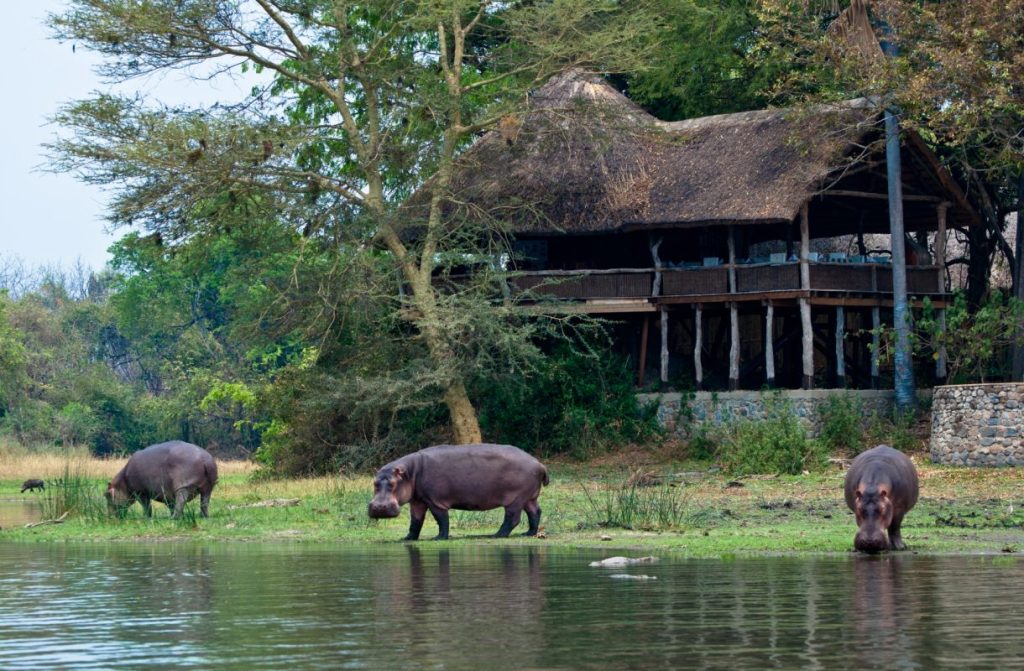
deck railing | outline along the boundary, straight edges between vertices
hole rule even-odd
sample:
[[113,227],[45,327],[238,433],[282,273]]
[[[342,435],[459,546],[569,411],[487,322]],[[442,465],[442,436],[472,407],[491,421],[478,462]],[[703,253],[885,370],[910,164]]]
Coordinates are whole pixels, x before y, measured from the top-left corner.
[[[583,300],[647,298],[653,295],[656,272],[654,268],[593,270],[552,270],[515,273],[509,277],[510,288],[515,292],[529,291],[540,297]],[[889,264],[810,262],[810,290],[815,291],[879,294],[892,293],[892,268]],[[682,296],[720,296],[729,293],[729,265],[680,268],[661,268],[662,279],[659,295],[663,297]],[[777,264],[736,264],[736,293],[742,294],[800,291],[799,263]],[[908,292],[912,294],[938,294],[938,268],[934,266],[907,267]]]

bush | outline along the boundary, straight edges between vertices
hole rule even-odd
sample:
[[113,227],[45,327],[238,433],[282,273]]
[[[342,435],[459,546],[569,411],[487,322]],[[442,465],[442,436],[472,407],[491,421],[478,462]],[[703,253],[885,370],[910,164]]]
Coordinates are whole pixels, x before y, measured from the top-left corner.
[[598,356],[583,352],[567,343],[559,343],[530,376],[488,376],[477,381],[474,390],[480,401],[479,415],[482,429],[489,440],[514,444],[527,451],[543,454],[567,454],[582,458],[624,443],[649,441],[663,433],[657,421],[656,404],[645,408],[637,401],[632,370],[624,358],[606,352]]
[[862,413],[862,405],[856,397],[846,394],[830,394],[819,410],[821,425],[819,439],[830,451],[845,451],[856,454],[864,449],[864,435]]
[[685,526],[687,495],[684,488],[665,484],[646,487],[639,485],[633,477],[618,486],[607,490],[601,495],[593,495],[584,485],[583,489],[592,514],[596,516],[598,526],[628,529],[651,530],[676,529]]
[[724,471],[733,475],[740,475],[760,473],[798,474],[805,470],[812,470],[822,467],[827,456],[827,449],[820,443],[808,440],[806,430],[793,411],[790,403],[775,395],[764,398],[765,418],[757,420],[741,420],[730,422],[722,427],[719,438],[718,456]]

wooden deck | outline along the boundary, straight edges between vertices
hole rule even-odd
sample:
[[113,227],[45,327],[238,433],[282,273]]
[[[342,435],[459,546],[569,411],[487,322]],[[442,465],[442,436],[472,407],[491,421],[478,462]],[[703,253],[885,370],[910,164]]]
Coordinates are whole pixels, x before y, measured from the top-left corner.
[[[730,292],[729,265],[702,267],[661,269],[660,289],[655,286],[658,272],[655,268],[592,270],[571,270],[526,272],[510,275],[509,282],[512,292],[526,298],[555,299],[599,305],[602,312],[610,311],[617,302],[633,306],[630,311],[637,311],[636,303],[645,301],[651,305],[666,304],[780,301],[785,302],[807,297],[812,303],[830,305],[892,305],[892,267],[887,264],[810,262],[809,267],[810,289],[801,290],[799,263],[778,264],[739,264],[735,266],[736,290]],[[917,299],[928,297],[940,308],[950,296],[939,290],[939,269],[935,266],[907,267],[908,294]]]

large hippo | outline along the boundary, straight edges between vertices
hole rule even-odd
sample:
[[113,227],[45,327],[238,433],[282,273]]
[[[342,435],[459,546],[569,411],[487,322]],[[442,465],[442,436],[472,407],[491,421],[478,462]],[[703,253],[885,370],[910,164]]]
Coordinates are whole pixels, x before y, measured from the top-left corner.
[[172,517],[180,517],[185,503],[199,494],[201,516],[207,518],[209,500],[217,478],[217,469],[214,459],[207,451],[195,445],[181,441],[170,441],[152,445],[132,454],[124,468],[107,484],[106,497],[111,510],[115,512],[123,511],[136,500],[141,503],[147,517],[152,515],[151,500],[162,502],[170,508],[173,504]]
[[442,445],[426,448],[391,462],[380,469],[374,478],[374,496],[367,509],[370,518],[391,518],[399,516],[400,506],[410,503],[411,519],[407,540],[418,540],[428,508],[439,526],[438,540],[448,539],[448,510],[486,510],[505,507],[504,521],[497,533],[496,537],[507,537],[519,523],[522,511],[526,511],[530,528],[525,535],[532,536],[538,532],[541,514],[538,499],[542,486],[549,482],[546,468],[536,459],[514,446],[489,444]]
[[915,468],[909,458],[901,452],[886,445],[880,445],[857,455],[846,475],[844,491],[846,503],[854,513],[859,528],[854,540],[854,548],[859,551],[873,553],[885,550],[906,550],[899,531],[903,517],[916,503],[919,493],[918,477]]

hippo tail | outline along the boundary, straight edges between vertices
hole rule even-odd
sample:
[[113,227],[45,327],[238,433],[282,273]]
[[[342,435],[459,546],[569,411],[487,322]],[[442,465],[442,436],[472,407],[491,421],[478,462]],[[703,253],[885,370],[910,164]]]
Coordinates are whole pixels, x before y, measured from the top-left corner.
[[550,480],[548,472],[546,468],[542,466],[542,483],[545,487],[550,484]]
[[218,474],[216,464],[212,458],[204,463],[204,470],[206,474],[207,481],[209,482],[211,487],[217,483],[218,479]]

